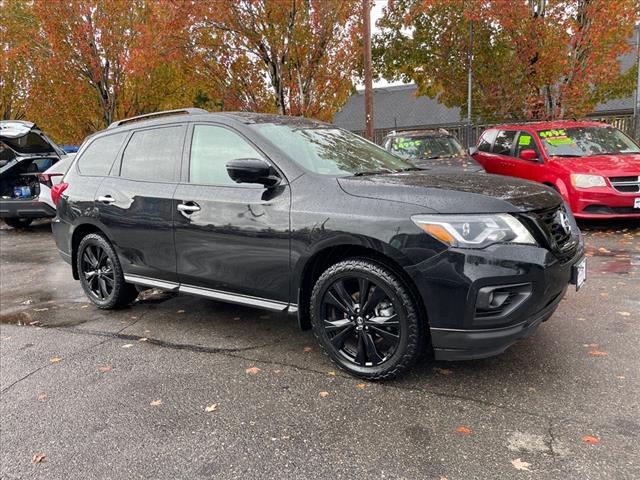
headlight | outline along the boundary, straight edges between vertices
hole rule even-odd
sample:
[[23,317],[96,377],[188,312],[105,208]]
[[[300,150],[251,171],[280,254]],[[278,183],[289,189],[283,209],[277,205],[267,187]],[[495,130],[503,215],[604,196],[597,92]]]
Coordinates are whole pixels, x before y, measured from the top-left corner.
[[483,214],[481,215],[417,215],[412,217],[412,221],[424,231],[449,246],[463,248],[482,248],[497,243],[507,243],[536,244],[535,240],[530,233],[519,220],[508,214]]
[[607,185],[604,177],[598,175],[576,174],[570,174],[571,182],[574,187],[581,188],[603,187]]

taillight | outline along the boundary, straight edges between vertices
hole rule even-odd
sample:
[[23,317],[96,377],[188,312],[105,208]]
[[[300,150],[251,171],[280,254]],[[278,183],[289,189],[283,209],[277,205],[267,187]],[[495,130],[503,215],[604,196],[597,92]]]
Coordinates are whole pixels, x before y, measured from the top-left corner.
[[62,194],[67,188],[69,186],[68,183],[58,183],[60,184],[53,185],[51,189],[51,197],[53,202],[57,207],[57,204]]
[[36,175],[40,183],[41,183],[51,188],[53,184],[52,179],[53,177],[62,176],[65,174],[61,173],[49,173],[51,174],[43,173],[38,173]]

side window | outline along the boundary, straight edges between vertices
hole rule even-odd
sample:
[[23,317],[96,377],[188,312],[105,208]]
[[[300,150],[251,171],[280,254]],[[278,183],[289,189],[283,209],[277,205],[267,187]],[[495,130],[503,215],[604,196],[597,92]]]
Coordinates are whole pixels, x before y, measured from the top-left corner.
[[479,151],[490,152],[492,144],[496,136],[497,130],[486,130],[482,135],[479,142],[477,147]]
[[238,186],[229,176],[226,169],[227,161],[243,158],[264,158],[261,154],[243,138],[238,134],[226,128],[212,125],[195,125],[191,144],[190,171],[189,179],[191,183],[215,185],[229,185]]
[[511,155],[511,148],[515,139],[516,131],[499,131],[496,137],[493,147],[492,152],[496,154],[507,155]]
[[77,167],[81,175],[92,176],[106,176],[108,173],[127,134],[126,132],[101,137],[94,140],[82,153],[78,160]]
[[131,137],[124,151],[122,161],[120,176],[127,178],[139,180],[167,182],[175,181],[177,166],[180,160],[183,143],[184,126],[172,126],[136,131]]
[[529,132],[521,131],[519,134],[517,144],[516,142],[515,156],[519,157],[522,150],[533,150],[540,156],[538,147],[534,138]]

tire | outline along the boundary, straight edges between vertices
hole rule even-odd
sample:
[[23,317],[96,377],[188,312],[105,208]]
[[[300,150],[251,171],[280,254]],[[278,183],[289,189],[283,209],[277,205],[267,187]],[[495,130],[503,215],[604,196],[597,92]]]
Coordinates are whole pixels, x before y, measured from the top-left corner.
[[[385,380],[393,378],[409,369],[420,358],[426,344],[426,320],[421,318],[415,299],[403,281],[386,266],[366,258],[355,258],[342,261],[328,268],[318,279],[313,289],[310,302],[311,321],[314,334],[324,351],[337,366],[353,375],[370,380]],[[361,305],[360,298],[364,296],[367,300]]]
[[134,286],[125,282],[122,269],[116,253],[110,242],[103,235],[94,233],[84,236],[79,244],[76,256],[76,266],[82,287],[89,300],[97,307],[103,309],[115,309],[124,307],[131,303],[137,296],[138,292]]
[[8,218],[4,218],[5,223],[9,226],[13,228],[26,228],[32,223],[34,219],[30,218],[12,217]]

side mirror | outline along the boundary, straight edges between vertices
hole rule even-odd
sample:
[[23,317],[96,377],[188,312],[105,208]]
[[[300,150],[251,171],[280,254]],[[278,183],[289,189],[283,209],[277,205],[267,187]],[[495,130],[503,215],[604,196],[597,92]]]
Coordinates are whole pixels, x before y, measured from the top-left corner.
[[477,147],[473,146],[471,147],[469,147],[468,150],[469,155],[472,156],[478,152],[478,151]]
[[229,161],[226,166],[230,178],[237,183],[250,183],[261,184],[268,188],[278,186],[282,180],[273,167],[263,160],[254,158],[242,158]]
[[536,152],[534,150],[530,149],[525,149],[520,152],[520,158],[524,160],[533,161],[538,161],[538,156]]

